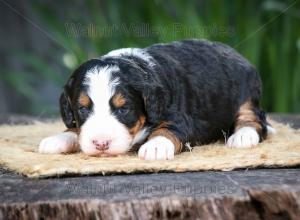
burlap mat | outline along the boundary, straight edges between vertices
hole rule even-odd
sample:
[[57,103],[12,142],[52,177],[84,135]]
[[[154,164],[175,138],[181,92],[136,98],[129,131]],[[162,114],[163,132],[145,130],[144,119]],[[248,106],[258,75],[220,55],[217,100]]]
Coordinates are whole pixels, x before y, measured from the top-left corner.
[[69,175],[98,174],[131,173],[140,172],[158,172],[165,171],[178,172],[193,171],[216,170],[226,171],[241,168],[270,167],[286,167],[295,166],[300,164],[300,130],[295,130],[286,125],[272,121],[271,124],[277,129],[277,134],[271,136],[256,147],[248,149],[233,149],[225,147],[221,141],[217,143],[193,148],[193,150],[182,153],[176,156],[174,160],[164,161],[145,161],[138,158],[136,152],[130,155],[108,158],[104,158],[90,157],[80,153],[64,155],[54,155],[38,154],[37,147],[41,139],[47,136],[62,132],[65,128],[61,122],[44,123],[36,122],[32,125],[24,125],[10,126],[8,125],[0,126],[0,165],[5,168],[32,178],[43,177]]

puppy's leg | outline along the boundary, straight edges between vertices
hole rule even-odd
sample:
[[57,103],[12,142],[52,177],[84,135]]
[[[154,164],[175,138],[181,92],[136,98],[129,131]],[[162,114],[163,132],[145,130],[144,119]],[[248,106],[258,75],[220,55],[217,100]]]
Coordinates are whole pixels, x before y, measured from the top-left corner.
[[60,153],[69,153],[74,152],[79,150],[78,138],[79,130],[77,129],[69,129],[64,132],[57,135],[52,136],[45,138],[40,142],[39,149],[39,153],[57,154]]
[[175,153],[180,153],[182,146],[181,142],[180,141],[169,129],[165,128],[158,128],[158,129],[151,133],[149,137],[147,142],[141,146],[138,152],[138,156],[142,159],[149,160],[164,160],[173,159]]
[[256,145],[266,136],[267,124],[266,119],[262,111],[261,112],[257,106],[256,108],[250,100],[241,105],[237,113],[235,121],[234,133],[230,136],[227,142],[227,146],[231,147],[242,148],[248,148]]

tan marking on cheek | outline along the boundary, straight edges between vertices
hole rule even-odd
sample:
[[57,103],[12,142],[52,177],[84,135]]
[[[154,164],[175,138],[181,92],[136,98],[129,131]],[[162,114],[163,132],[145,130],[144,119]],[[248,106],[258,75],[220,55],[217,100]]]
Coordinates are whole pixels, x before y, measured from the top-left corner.
[[79,97],[79,103],[83,106],[88,107],[89,106],[91,101],[89,97],[84,93],[81,93]]
[[112,103],[113,101],[114,106],[118,108],[123,106],[125,104],[126,100],[122,94],[120,93],[118,93],[114,95],[112,99]]
[[156,128],[165,128],[167,127],[172,123],[168,121],[164,121],[162,122],[161,122],[159,126]]
[[175,153],[177,154],[181,152],[182,148],[182,144],[180,140],[170,131],[166,128],[160,128],[151,133],[150,137],[149,135],[149,139],[150,139],[157,136],[163,136],[170,140],[174,144],[175,148]]
[[133,127],[129,129],[129,133],[133,136],[135,136],[143,127],[145,123],[145,116],[140,116],[139,119]]
[[236,117],[235,130],[236,131],[241,128],[244,127],[248,126],[253,127],[257,130],[258,133],[261,133],[262,129],[262,127],[257,118],[253,110],[253,106],[251,102],[249,101],[248,101],[241,105],[239,109]]

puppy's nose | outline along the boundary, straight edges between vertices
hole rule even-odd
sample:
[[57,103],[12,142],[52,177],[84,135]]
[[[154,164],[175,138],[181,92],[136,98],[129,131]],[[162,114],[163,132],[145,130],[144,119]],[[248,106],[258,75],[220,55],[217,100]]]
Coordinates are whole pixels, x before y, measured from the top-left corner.
[[111,144],[111,140],[106,140],[102,141],[102,140],[100,141],[95,139],[93,140],[92,141],[93,145],[100,151],[104,151],[109,149],[109,145]]

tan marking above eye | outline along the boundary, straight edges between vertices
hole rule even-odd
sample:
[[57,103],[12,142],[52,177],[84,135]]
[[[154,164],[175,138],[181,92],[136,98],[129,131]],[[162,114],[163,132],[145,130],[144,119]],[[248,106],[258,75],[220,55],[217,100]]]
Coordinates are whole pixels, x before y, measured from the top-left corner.
[[79,97],[79,103],[83,106],[88,107],[90,105],[91,101],[89,97],[90,96],[88,96],[84,93],[82,92]]
[[118,93],[114,95],[112,99],[112,102],[115,107],[119,108],[123,106],[126,102],[126,100],[122,94],[120,93]]

